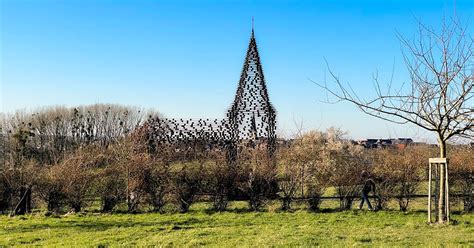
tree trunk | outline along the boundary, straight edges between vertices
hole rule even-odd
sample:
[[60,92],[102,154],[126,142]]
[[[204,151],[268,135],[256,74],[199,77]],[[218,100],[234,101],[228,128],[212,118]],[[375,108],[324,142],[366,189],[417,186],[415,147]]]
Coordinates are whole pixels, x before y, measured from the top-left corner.
[[31,208],[31,186],[21,186],[20,189],[20,198],[18,203],[14,209],[13,211],[13,215],[22,215],[28,212],[30,212]]
[[[446,213],[445,209],[446,204],[449,204],[444,200],[446,200],[445,193],[446,192],[445,187],[446,187],[445,182],[445,169],[444,164],[440,163],[438,166],[439,175],[438,180],[439,187],[438,206],[437,205],[438,210],[438,214],[437,219],[438,223],[443,223],[446,221],[446,217],[447,213]],[[440,154],[440,158],[446,158],[446,142],[440,138],[439,143]]]

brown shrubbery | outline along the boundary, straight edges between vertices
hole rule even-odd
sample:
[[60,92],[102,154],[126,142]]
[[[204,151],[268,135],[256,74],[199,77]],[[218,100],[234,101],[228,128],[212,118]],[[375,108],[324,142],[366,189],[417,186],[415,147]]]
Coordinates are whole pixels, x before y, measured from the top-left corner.
[[172,172],[172,177],[171,190],[174,196],[175,203],[178,205],[180,212],[184,213],[188,211],[191,205],[196,199],[197,196],[201,189],[202,181],[202,164],[196,163],[186,163],[179,166],[181,168],[175,168],[176,170]]
[[237,169],[235,166],[231,166],[227,163],[225,154],[221,151],[215,151],[209,154],[210,158],[213,158],[208,163],[205,169],[205,175],[203,179],[204,191],[210,195],[214,210],[218,211],[222,211],[226,210],[229,201],[231,196],[235,191],[237,185],[234,183],[239,179],[235,178],[239,175],[237,173]]
[[320,132],[310,132],[295,139],[291,145],[281,148],[279,152],[280,158],[279,157],[280,165],[279,169],[280,175],[280,187],[282,194],[282,209],[289,209],[293,198],[297,195],[308,198],[309,208],[314,211],[319,209],[322,194],[325,188],[327,181],[324,177],[327,175],[326,166],[324,163],[324,151],[327,146],[327,140],[325,134]]
[[398,149],[388,149],[372,151],[372,155],[374,155],[373,168],[373,172],[376,178],[377,189],[378,197],[377,202],[378,208],[386,208],[388,200],[392,197],[396,197],[401,211],[407,211],[412,197],[416,192],[422,179],[424,179],[423,174],[426,170],[428,158],[430,157],[430,150],[425,147],[408,147],[402,150]]
[[364,153],[363,148],[359,146],[356,146],[347,141],[341,139],[342,134],[336,130],[328,133],[328,146],[325,152],[324,159],[326,166],[325,172],[329,180],[328,184],[336,187],[336,193],[339,198],[340,204],[340,209],[350,209],[355,198],[355,196],[359,194],[360,186],[363,182],[361,180],[361,172],[368,169],[369,165]]
[[63,189],[63,185],[64,181],[61,177],[61,174],[58,166],[45,166],[40,172],[39,177],[36,183],[36,189],[41,199],[45,202],[47,207],[47,211],[51,213],[55,213],[60,212],[64,204],[65,200],[65,195]]
[[88,183],[94,179],[87,173],[93,173],[94,168],[84,167],[84,158],[76,152],[86,151],[91,146],[98,146],[101,153],[107,151],[108,146],[125,137],[138,125],[142,123],[144,115],[140,110],[116,105],[106,105],[98,104],[96,105],[73,108],[57,107],[41,109],[34,113],[17,112],[13,115],[2,115],[0,119],[0,151],[1,165],[0,169],[2,189],[6,199],[2,199],[2,211],[8,211],[13,214],[19,214],[30,211],[33,196],[37,196],[46,202],[50,210],[57,211],[66,203],[77,210],[81,208],[83,203],[82,192],[89,189]]
[[[380,209],[386,208],[390,199],[397,199],[401,211],[406,211],[421,182],[426,181],[427,158],[436,156],[431,148],[424,146],[415,146],[404,149],[364,149],[343,138],[343,133],[336,129],[330,129],[326,132],[308,132],[279,145],[274,159],[270,157],[264,143],[237,144],[238,157],[237,161],[228,161],[227,150],[205,146],[203,142],[197,142],[192,146],[167,145],[151,142],[146,124],[137,129],[133,128],[142,122],[142,114],[135,110],[111,105],[97,105],[72,109],[60,108],[45,110],[34,115],[18,114],[1,120],[0,133],[0,197],[0,211],[15,214],[24,214],[35,208],[46,208],[51,214],[69,211],[79,212],[96,201],[101,201],[101,212],[112,212],[122,205],[130,213],[149,210],[161,212],[167,204],[173,204],[182,212],[188,211],[192,204],[199,200],[211,200],[214,211],[225,211],[230,200],[247,200],[251,210],[260,211],[270,199],[280,199],[282,210],[290,210],[295,199],[306,200],[309,210],[318,211],[323,195],[327,188],[334,188],[342,210],[351,208],[353,201],[360,197],[361,186],[364,182],[360,172],[367,171],[376,183],[376,206]],[[474,210],[474,154],[472,148],[453,145],[450,160],[450,171],[451,193],[460,195],[466,212]]]
[[453,150],[451,154],[450,163],[451,190],[452,192],[464,195],[462,198],[462,201],[464,205],[464,211],[469,212],[474,211],[474,149],[467,147],[460,147]]
[[291,209],[291,204],[300,188],[302,182],[301,178],[302,174],[303,165],[297,158],[297,156],[292,156],[293,154],[291,149],[285,147],[280,150],[278,159],[279,163],[278,170],[278,178],[280,193],[280,198],[282,203],[281,210],[287,210]]
[[353,145],[351,142],[343,139],[343,131],[332,128],[325,132],[320,132],[312,131],[302,135],[293,141],[291,145],[280,150],[279,167],[281,197],[283,210],[289,209],[293,199],[297,194],[308,201],[309,209],[313,210],[318,210],[321,202],[321,197],[327,187],[331,186],[335,187],[337,196],[339,199],[341,209],[349,209],[352,205],[353,200],[358,194],[361,182],[360,173],[369,167],[368,160],[364,158],[364,152],[362,147]]

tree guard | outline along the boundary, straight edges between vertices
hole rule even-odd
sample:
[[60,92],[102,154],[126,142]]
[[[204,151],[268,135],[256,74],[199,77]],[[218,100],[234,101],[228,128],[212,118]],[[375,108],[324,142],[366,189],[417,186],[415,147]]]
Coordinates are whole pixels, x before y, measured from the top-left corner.
[[[432,199],[434,195],[435,209],[435,216],[436,222],[440,223],[444,222],[449,223],[450,218],[449,213],[449,192],[448,169],[448,162],[447,158],[429,158],[428,191],[428,223],[432,223],[431,216],[432,218]],[[435,183],[434,192],[432,186],[433,174],[434,174]]]

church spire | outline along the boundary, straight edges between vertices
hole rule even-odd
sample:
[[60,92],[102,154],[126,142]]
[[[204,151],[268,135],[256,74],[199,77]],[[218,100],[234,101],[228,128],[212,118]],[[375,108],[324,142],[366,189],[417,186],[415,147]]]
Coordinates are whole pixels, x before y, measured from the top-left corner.
[[229,121],[235,132],[234,136],[238,139],[252,139],[252,137],[265,137],[271,141],[275,138],[276,113],[269,99],[263,71],[260,59],[254,32],[253,17],[251,35],[246,54],[238,86],[234,100],[228,112]]
[[252,26],[251,33],[251,38],[254,38],[254,18],[252,15],[252,24],[251,28]]

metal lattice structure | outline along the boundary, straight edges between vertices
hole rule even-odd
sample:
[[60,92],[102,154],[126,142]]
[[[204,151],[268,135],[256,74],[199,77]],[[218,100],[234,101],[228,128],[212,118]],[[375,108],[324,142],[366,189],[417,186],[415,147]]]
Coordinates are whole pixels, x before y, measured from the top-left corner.
[[148,124],[153,142],[184,147],[196,147],[196,145],[203,146],[207,148],[211,148],[216,147],[220,149],[225,148],[228,152],[229,160],[235,160],[240,145],[252,145],[252,146],[264,144],[270,157],[274,157],[276,146],[276,112],[269,99],[253,28],[243,68],[234,101],[228,110],[225,119],[188,119],[154,118]]
[[227,116],[231,130],[231,136],[235,141],[248,140],[263,141],[267,143],[268,152],[272,157],[275,150],[276,130],[276,112],[270,101],[265,81],[262,67],[255,38],[253,28],[252,31],[250,41],[234,102],[228,111]]

